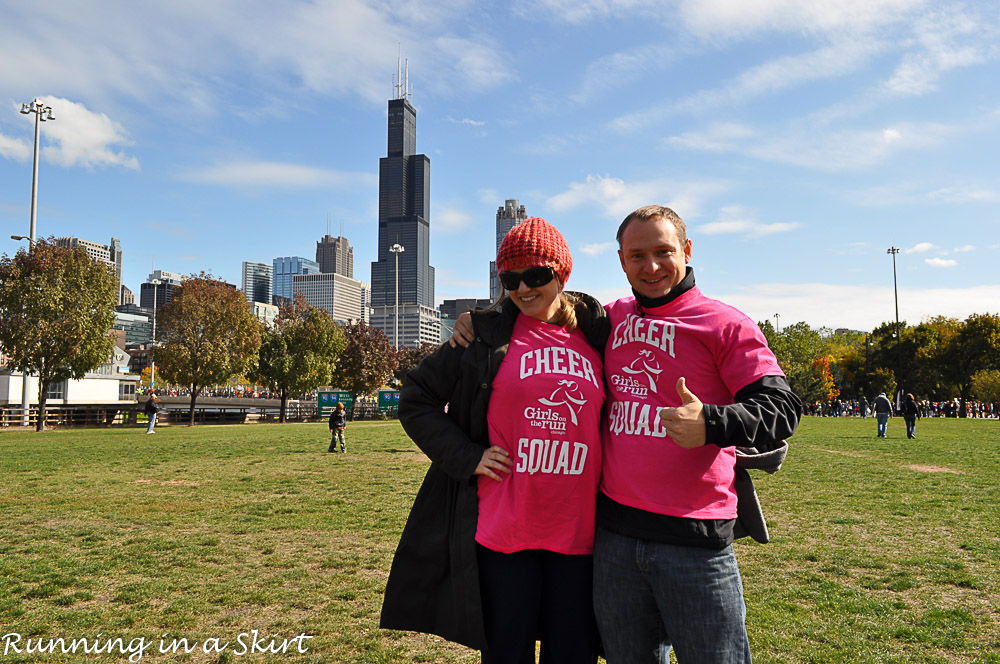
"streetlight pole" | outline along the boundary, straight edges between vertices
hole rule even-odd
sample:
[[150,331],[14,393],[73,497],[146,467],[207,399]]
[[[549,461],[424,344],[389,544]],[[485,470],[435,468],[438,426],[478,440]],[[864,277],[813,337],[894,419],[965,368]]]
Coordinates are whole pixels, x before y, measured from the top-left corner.
[[776,313],[774,316],[776,323],[776,332],[780,334],[780,314]]
[[897,274],[896,271],[896,255],[899,253],[900,249],[893,246],[887,250],[887,254],[891,254],[893,259],[894,298],[895,302],[895,319],[896,341],[898,361],[897,384],[897,404],[901,399],[902,387],[901,383],[902,373],[901,336],[899,326],[898,299]]
[[156,320],[157,298],[157,291],[158,287],[162,282],[154,277],[150,282],[153,286],[153,305],[152,328],[152,335],[150,347],[151,371],[150,391],[152,392],[155,384],[155,356],[153,350],[156,339]]
[[[24,103],[19,111],[23,114],[35,113],[34,132],[33,168],[30,211],[29,253],[33,250],[36,239],[37,193],[40,134],[40,122],[54,120],[51,107],[46,105],[36,97],[30,104]],[[23,423],[25,427],[30,426],[30,408],[29,387],[30,371],[25,371],[23,375],[22,390]]]
[[394,309],[394,335],[393,342],[394,348],[398,350],[399,346],[398,341],[398,310],[399,304],[398,299],[399,295],[398,264],[399,254],[405,251],[404,247],[396,243],[391,246],[389,251],[395,255],[395,286]]

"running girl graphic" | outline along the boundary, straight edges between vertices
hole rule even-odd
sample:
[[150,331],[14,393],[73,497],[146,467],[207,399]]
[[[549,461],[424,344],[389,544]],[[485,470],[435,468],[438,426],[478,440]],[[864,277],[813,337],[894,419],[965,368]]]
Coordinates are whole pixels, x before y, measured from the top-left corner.
[[571,420],[574,425],[578,425],[577,414],[583,406],[587,403],[583,396],[582,391],[575,381],[563,379],[558,382],[558,386],[548,398],[540,398],[539,402],[548,406],[555,406],[566,405],[569,411]]
[[[651,350],[644,349],[637,352],[639,356],[627,367],[623,367],[621,371],[634,375],[645,375],[648,381],[650,390],[654,393],[657,393],[656,382],[656,378],[663,371]],[[636,366],[641,363],[641,368]]]

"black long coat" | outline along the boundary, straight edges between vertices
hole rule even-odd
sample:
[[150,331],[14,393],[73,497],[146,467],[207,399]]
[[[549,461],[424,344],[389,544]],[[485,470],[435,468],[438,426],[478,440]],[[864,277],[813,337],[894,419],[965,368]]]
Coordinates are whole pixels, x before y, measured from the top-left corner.
[[[406,432],[432,461],[405,525],[388,578],[380,621],[382,628],[431,633],[475,649],[486,649],[475,539],[478,517],[477,477],[473,474],[489,444],[487,416],[492,382],[507,351],[518,309],[509,302],[502,312],[475,312],[472,317],[476,338],[468,349],[453,349],[446,343],[409,373],[401,391],[398,416]],[[603,351],[611,327],[600,303],[588,296],[576,294],[582,300],[576,306],[578,324],[592,345]]]

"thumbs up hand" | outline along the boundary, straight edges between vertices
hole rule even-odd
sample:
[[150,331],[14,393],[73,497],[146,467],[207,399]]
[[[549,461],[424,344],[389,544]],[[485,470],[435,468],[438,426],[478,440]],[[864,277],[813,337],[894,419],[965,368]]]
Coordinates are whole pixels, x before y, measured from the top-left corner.
[[676,389],[681,401],[681,405],[677,407],[666,407],[658,409],[658,415],[669,436],[680,446],[687,449],[693,449],[704,445],[706,441],[706,429],[703,411],[703,404],[694,393],[687,389],[684,376],[677,380]]

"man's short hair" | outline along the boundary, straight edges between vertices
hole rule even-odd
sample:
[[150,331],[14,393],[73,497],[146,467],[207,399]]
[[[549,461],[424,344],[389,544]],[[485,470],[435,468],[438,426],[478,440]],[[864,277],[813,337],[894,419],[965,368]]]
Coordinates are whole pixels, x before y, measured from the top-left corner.
[[679,239],[682,245],[686,242],[686,226],[683,220],[671,209],[667,207],[659,205],[648,205],[639,208],[629,214],[623,221],[619,227],[616,237],[620,248],[621,248],[623,234],[628,225],[634,221],[646,221],[657,218],[661,218],[673,224],[675,228]]

